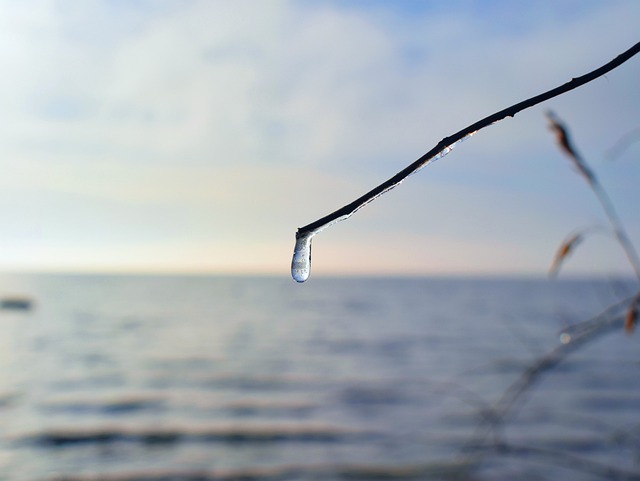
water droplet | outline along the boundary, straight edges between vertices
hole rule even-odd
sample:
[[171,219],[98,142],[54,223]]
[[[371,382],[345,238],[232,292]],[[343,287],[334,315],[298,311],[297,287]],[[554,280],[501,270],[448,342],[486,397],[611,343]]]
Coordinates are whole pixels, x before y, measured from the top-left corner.
[[307,280],[310,274],[311,262],[311,241],[314,234],[307,234],[300,237],[296,236],[296,242],[293,255],[291,267],[291,273],[294,280],[301,283]]
[[563,344],[568,344],[570,341],[571,343],[571,335],[567,333],[562,333],[560,336],[560,342]]

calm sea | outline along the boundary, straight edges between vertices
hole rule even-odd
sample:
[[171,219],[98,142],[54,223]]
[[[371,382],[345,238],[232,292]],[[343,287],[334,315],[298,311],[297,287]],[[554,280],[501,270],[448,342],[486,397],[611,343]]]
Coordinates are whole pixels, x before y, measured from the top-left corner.
[[589,317],[632,291],[633,284],[607,281],[557,281],[516,279],[314,278],[300,286],[288,278],[25,275],[0,277],[0,296],[23,294],[35,300],[31,310],[0,310],[0,480],[148,480],[370,480],[385,479],[562,480],[608,479],[606,467],[640,473],[640,331],[631,337],[614,328],[545,373],[520,399],[502,423],[489,422],[495,429],[479,439],[479,429],[492,413],[490,408],[536,359],[559,344],[559,334],[566,325]]

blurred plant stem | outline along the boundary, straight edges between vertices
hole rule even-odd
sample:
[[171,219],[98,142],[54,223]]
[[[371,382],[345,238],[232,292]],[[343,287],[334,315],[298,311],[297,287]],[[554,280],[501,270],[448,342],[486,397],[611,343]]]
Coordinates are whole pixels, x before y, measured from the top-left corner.
[[584,178],[599,201],[611,225],[613,232],[616,237],[637,277],[640,281],[640,259],[633,245],[628,236],[621,220],[617,213],[609,196],[597,177],[584,159],[579,153],[571,141],[568,129],[562,121],[558,118],[554,112],[548,111],[546,114],[549,121],[551,130],[555,133],[557,142],[560,148],[570,159],[580,175]]

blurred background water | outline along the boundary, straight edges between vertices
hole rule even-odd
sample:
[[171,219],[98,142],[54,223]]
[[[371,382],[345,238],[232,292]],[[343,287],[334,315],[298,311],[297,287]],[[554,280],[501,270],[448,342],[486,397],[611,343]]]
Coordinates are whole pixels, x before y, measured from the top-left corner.
[[[460,449],[470,441],[488,403],[495,402],[531,361],[558,344],[558,333],[566,324],[587,318],[631,290],[631,284],[586,280],[415,278],[314,278],[301,287],[288,278],[59,275],[7,275],[0,278],[0,294],[25,294],[35,300],[31,310],[0,310],[0,478],[10,480],[104,480],[445,479],[591,479],[587,474],[527,456],[492,457],[466,471],[460,462]],[[504,438],[522,445],[565,452],[638,471],[640,384],[639,338],[614,330],[573,355],[539,382],[504,428]]]

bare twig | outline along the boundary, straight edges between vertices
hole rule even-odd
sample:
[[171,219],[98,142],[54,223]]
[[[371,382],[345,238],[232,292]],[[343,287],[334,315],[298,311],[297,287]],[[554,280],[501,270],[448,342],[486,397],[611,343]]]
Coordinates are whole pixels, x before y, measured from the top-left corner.
[[410,175],[417,171],[433,160],[447,154],[456,144],[478,131],[507,117],[512,117],[521,111],[563,94],[594,80],[616,68],[640,52],[640,41],[606,64],[582,76],[574,78],[564,84],[499,111],[482,119],[452,135],[443,139],[428,152],[389,179],[347,205],[303,227],[299,228],[296,234],[296,248],[292,265],[292,273],[295,279],[302,282],[308,277],[310,268],[311,242],[310,238],[326,227],[340,220],[346,219],[359,209],[387,191],[395,187]]

